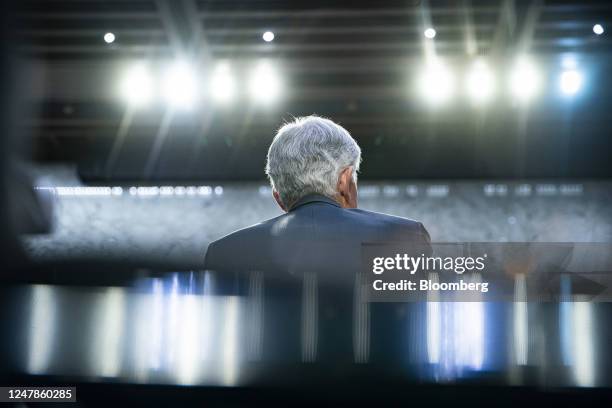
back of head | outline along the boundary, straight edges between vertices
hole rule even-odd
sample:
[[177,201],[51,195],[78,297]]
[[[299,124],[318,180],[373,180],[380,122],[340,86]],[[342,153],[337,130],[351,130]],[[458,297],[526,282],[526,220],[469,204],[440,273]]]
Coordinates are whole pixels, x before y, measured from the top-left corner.
[[296,118],[293,122],[285,124],[277,133],[268,151],[266,171],[274,190],[277,191],[283,204],[288,208],[305,195],[310,194],[320,194],[331,198],[335,198],[339,174],[344,169],[352,165],[355,181],[361,158],[361,150],[353,138],[344,128],[330,120],[316,116]]

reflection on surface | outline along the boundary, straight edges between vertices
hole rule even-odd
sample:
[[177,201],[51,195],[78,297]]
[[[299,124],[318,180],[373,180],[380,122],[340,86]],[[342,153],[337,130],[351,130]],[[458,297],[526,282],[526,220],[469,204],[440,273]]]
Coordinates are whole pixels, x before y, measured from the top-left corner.
[[[434,377],[440,379],[451,379],[462,376],[464,369],[477,371],[481,369],[483,365],[485,348],[484,341],[485,304],[476,300],[472,302],[439,302],[439,292],[431,290],[428,294],[427,313],[427,340],[428,362],[434,365]],[[435,282],[439,281],[437,273],[431,273],[429,278]]]
[[[25,338],[23,358],[19,362],[19,371],[32,374],[72,375],[95,379],[115,379],[145,383],[205,384],[229,386],[244,384],[248,380],[244,374],[255,366],[260,371],[275,364],[309,365],[314,364],[336,364],[332,350],[351,350],[351,364],[381,364],[385,367],[399,367],[412,377],[435,382],[454,382],[467,378],[494,377],[503,383],[590,386],[608,385],[605,366],[611,362],[607,350],[595,347],[605,343],[608,313],[594,313],[595,309],[608,306],[583,302],[567,302],[543,304],[520,302],[525,290],[524,280],[519,275],[515,281],[515,301],[507,303],[463,302],[439,302],[436,293],[431,292],[428,303],[395,304],[389,309],[378,309],[385,304],[363,303],[358,291],[347,308],[333,310],[316,280],[308,276],[299,282],[300,289],[286,298],[272,300],[261,273],[251,273],[241,291],[220,291],[214,273],[173,273],[168,278],[151,278],[139,281],[134,287],[89,288],[37,285],[15,288],[11,310],[29,310],[29,319],[23,319],[17,328]],[[407,321],[399,319],[389,310],[403,310],[418,318]],[[376,319],[390,320],[384,331],[378,331]],[[403,344],[403,349],[393,349],[393,344]],[[330,315],[338,324],[327,324]],[[348,336],[340,336],[345,329],[351,330]],[[295,308],[289,304],[295,294]],[[332,348],[328,343],[341,341]]]
[[113,288],[106,289],[105,293],[101,294],[98,306],[96,308],[96,327],[100,327],[99,335],[94,337],[94,350],[93,357],[95,357],[97,370],[102,377],[114,377],[118,376],[121,366],[122,354],[121,341],[123,337],[125,305],[124,304],[125,290],[121,288]]
[[[441,327],[441,320],[440,311],[441,305],[439,302],[439,293],[436,291],[430,291],[427,295],[428,302],[427,303],[427,342],[428,362],[432,364],[438,364],[440,361]],[[429,277],[432,283],[436,283],[439,281],[437,273],[430,273]]]
[[237,297],[229,296],[223,300],[224,317],[223,338],[223,350],[222,371],[223,385],[235,385],[237,377],[238,347],[237,348],[238,338],[239,304]]
[[[579,386],[591,386],[595,385],[594,353],[593,340],[595,333],[593,329],[593,313],[591,304],[586,302],[561,302],[559,308],[559,319],[561,347],[563,364],[572,367],[575,384]],[[562,276],[561,281],[561,293],[567,296],[571,293],[571,281],[568,276]]]
[[578,302],[573,304],[573,321],[574,367],[575,383],[580,386],[594,386],[594,381],[593,353],[592,340],[593,333],[592,330],[592,319],[591,304],[584,302]]
[[528,335],[529,331],[528,322],[528,304],[526,301],[526,280],[524,274],[518,274],[515,279],[514,307],[513,311],[514,331],[514,348],[515,364],[519,366],[523,366],[527,364],[528,358]]
[[55,316],[55,302],[53,288],[45,285],[33,285],[31,288],[31,315],[27,372],[34,374],[44,373],[48,369],[49,361],[54,340],[56,327]]

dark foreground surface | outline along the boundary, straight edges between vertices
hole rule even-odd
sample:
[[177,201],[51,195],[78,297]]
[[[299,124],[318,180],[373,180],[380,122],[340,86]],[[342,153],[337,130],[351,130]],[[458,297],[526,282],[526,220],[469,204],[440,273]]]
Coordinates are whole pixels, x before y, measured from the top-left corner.
[[515,406],[522,403],[571,404],[609,404],[612,396],[612,356],[608,349],[612,339],[610,303],[442,302],[355,304],[351,291],[319,287],[316,293],[303,291],[302,286],[284,283],[282,288],[251,280],[224,282],[208,272],[171,273],[142,279],[130,286],[14,285],[0,289],[2,386],[76,386],[78,403],[83,406],[115,403],[178,404],[204,403],[208,406],[279,405],[387,405],[391,404]]

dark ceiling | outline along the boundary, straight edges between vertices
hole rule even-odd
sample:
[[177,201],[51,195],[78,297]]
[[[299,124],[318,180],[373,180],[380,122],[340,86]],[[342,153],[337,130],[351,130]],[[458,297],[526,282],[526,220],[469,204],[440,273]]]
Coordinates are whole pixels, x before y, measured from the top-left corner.
[[[17,2],[12,44],[16,55],[30,62],[31,70],[27,72],[29,111],[22,127],[26,136],[32,136],[32,151],[36,160],[75,162],[86,179],[261,179],[267,145],[282,122],[294,116],[315,113],[337,120],[351,131],[364,149],[363,177],[372,179],[439,178],[612,177],[609,153],[612,149],[608,115],[612,94],[608,74],[612,67],[612,43],[608,35],[594,36],[592,24],[612,22],[612,3],[587,1],[302,1],[223,0],[219,1],[168,0],[150,1],[51,1]],[[234,64],[239,79],[245,76],[252,62],[265,56],[282,68],[287,93],[277,105],[263,109],[243,100],[223,109],[205,105],[190,112],[172,116],[160,105],[126,118],[126,108],[116,96],[117,77],[130,61],[146,60],[158,64],[187,56],[206,72],[214,61],[225,58]],[[484,111],[477,111],[459,101],[442,110],[430,111],[410,92],[409,81],[423,60],[423,30],[431,25],[436,28],[435,51],[461,69],[477,56],[487,57],[500,75],[508,73],[514,56],[525,52],[537,59],[546,75],[545,93],[526,110],[516,107],[502,94]],[[569,55],[575,57],[589,74],[584,93],[571,102],[560,100],[554,89],[562,59]],[[277,36],[271,44],[263,42],[260,35],[270,29]],[[110,45],[101,40],[105,32],[114,32],[117,40]]]
[[[322,1],[318,0],[276,1],[241,0],[203,1],[166,0],[158,1],[47,1],[23,2],[20,8],[19,49],[31,55],[51,60],[74,61],[140,57],[155,58],[171,57],[179,47],[194,45],[194,38],[206,47],[205,52],[216,58],[247,58],[265,55],[302,59],[352,57],[400,58],[421,53],[423,28],[433,25],[437,29],[436,48],[445,54],[464,55],[473,51],[468,49],[467,38],[473,38],[476,52],[487,55],[506,51],[504,47],[518,45],[517,40],[530,42],[531,51],[546,54],[570,51],[610,51],[610,42],[591,35],[593,22],[609,21],[612,14],[612,5],[608,2],[576,1],[431,1]],[[113,47],[101,47],[101,35],[107,31],[113,31],[120,40]],[[273,44],[261,43],[261,32],[271,28],[278,36]]]

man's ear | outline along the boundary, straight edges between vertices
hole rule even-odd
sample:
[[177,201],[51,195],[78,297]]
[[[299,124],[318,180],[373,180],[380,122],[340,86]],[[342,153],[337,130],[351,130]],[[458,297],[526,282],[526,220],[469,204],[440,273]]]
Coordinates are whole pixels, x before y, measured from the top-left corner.
[[353,167],[349,166],[341,171],[338,180],[337,190],[338,196],[338,200],[343,208],[357,208],[357,188],[353,176]]
[[273,190],[273,196],[275,200],[279,206],[283,211],[287,212],[287,210],[283,203],[282,204],[279,193],[275,190]]

